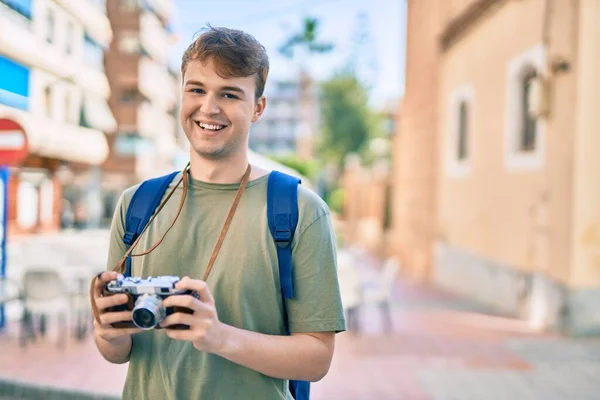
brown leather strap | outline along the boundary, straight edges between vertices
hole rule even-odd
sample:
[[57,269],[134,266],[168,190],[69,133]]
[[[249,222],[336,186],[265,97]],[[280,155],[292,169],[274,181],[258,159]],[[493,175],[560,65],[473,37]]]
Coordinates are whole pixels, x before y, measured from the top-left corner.
[[[136,257],[147,255],[157,248],[162,242],[175,223],[182,212],[189,185],[189,179],[188,175],[189,163],[182,173],[182,177],[163,201],[142,231],[138,237],[119,261],[113,270],[121,273],[125,270],[126,261],[129,256]],[[148,250],[139,254],[131,254],[148,228],[153,221],[166,204],[183,180],[183,192],[178,211],[171,224],[159,240]],[[249,164],[240,184],[234,200],[212,254],[206,269],[203,279],[205,282],[212,269],[236,211],[241,198],[247,186],[251,171],[251,166]],[[99,324],[99,313],[95,300],[95,284],[101,273],[92,279],[90,290],[90,298],[93,316]]]
[[[148,254],[156,248],[164,239],[169,230],[173,227],[181,212],[187,195],[188,185],[188,176],[187,172],[189,168],[190,164],[188,163],[182,172],[182,176],[176,185],[172,189],[167,196],[161,203],[154,214],[150,219],[138,237],[119,261],[113,270],[119,273],[123,273],[126,268],[126,261],[129,256],[135,257]],[[183,181],[183,192],[178,211],[173,221],[170,226],[163,235],[160,240],[145,253],[135,255],[131,254],[152,222],[175,192],[181,183]],[[95,297],[95,284],[101,273],[92,279],[90,287],[90,299],[93,316],[98,323],[100,323],[99,316],[99,311],[96,304]]]
[[246,188],[250,176],[251,170],[251,166],[249,164],[241,182],[235,198],[223,227],[208,264],[204,275],[202,280],[206,281],[212,269],[224,240],[233,218],[240,200]]

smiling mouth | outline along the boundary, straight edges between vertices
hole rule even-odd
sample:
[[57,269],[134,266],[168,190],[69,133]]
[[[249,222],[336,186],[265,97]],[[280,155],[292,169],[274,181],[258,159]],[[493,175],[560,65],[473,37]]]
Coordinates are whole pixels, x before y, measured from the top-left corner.
[[227,126],[221,125],[217,125],[207,124],[196,121],[196,125],[200,127],[202,129],[206,131],[216,132],[221,130],[225,128]]

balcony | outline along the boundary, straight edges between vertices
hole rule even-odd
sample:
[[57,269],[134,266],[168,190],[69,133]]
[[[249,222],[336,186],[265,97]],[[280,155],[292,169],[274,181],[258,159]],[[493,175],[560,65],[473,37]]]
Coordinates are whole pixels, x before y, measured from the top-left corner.
[[168,59],[169,47],[169,35],[158,18],[153,14],[149,12],[143,12],[140,18],[140,41],[141,45],[153,59],[162,64],[166,63]]
[[176,80],[169,73],[166,66],[159,64],[145,57],[139,62],[139,88],[140,92],[165,111],[172,109],[176,102],[177,91]]
[[[26,65],[31,64],[25,60],[37,59],[36,46],[36,39],[31,26],[31,21],[23,15],[8,6],[3,1],[0,5],[0,53]],[[19,40],[14,40],[14,38],[19,38]]]
[[[108,97],[110,93],[110,87],[105,73],[80,61],[66,63],[62,54],[48,44],[41,38],[37,38],[32,30],[31,21],[4,5],[0,2],[0,53],[26,66],[38,68],[55,75],[59,78],[73,80],[86,89],[104,98]],[[8,38],[19,38],[18,42]]]
[[163,136],[167,136],[174,137],[175,133],[175,119],[163,110],[156,106],[148,102],[143,102],[138,106],[137,125],[141,136],[158,141]]
[[108,143],[103,132],[97,130],[80,127],[72,124],[61,123],[43,118],[36,117],[31,113],[0,105],[0,114],[13,120],[23,127],[26,133],[30,153],[50,158],[76,162],[92,165],[99,165],[105,161],[109,153]]
[[92,39],[106,49],[108,47],[113,37],[111,25],[105,13],[101,8],[89,1],[75,0],[54,0],[61,5],[83,24],[86,31]]

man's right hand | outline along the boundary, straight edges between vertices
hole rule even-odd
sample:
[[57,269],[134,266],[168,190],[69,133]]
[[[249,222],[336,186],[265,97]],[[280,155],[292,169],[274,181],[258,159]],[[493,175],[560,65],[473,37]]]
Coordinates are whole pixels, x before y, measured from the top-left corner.
[[125,294],[118,294],[110,296],[102,297],[102,290],[107,283],[113,280],[117,279],[117,272],[112,271],[102,273],[96,280],[94,288],[94,298],[98,309],[100,322],[94,318],[95,336],[107,342],[116,344],[120,342],[124,339],[132,335],[144,331],[136,327],[128,328],[114,328],[111,324],[119,322],[132,320],[132,311],[106,312],[108,308],[120,305],[126,304],[129,297]]

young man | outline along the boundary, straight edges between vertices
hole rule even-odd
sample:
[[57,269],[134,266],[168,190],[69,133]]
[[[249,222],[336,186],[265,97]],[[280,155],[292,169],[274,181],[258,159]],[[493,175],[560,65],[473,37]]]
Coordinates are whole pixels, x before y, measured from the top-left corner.
[[[172,296],[163,302],[166,307],[180,306],[192,309],[194,314],[175,313],[163,321],[164,330],[115,329],[110,323],[131,320],[131,312],[105,312],[108,307],[126,303],[126,295],[101,297],[101,287],[116,277],[116,272],[105,272],[96,282],[94,298],[102,316],[95,327],[95,341],[100,352],[111,363],[130,363],[123,398],[131,399],[291,399],[287,380],[319,381],[328,372],[334,349],[335,332],[346,330],[336,274],[335,241],[328,208],[320,198],[300,184],[298,191],[299,221],[292,244],[294,299],[284,300],[280,288],[277,253],[268,225],[266,204],[268,172],[252,166],[249,180],[215,263],[206,282],[201,280],[222,227],[248,165],[248,140],[250,125],[259,119],[267,104],[263,93],[269,66],[265,48],[251,36],[240,31],[210,27],[185,51],[182,62],[183,84],[181,123],[191,146],[188,191],[181,214],[158,248],[149,255],[133,259],[132,276],[174,275],[184,277],[177,287],[198,291],[200,300],[187,296]],[[143,236],[134,254],[141,253],[160,239],[175,217],[184,191],[179,187]],[[111,271],[128,249],[122,242],[126,212],[135,188],[124,191],[112,222],[108,267]],[[173,324],[189,324],[190,330],[168,329]],[[286,305],[290,336],[286,335],[283,301]],[[178,175],[167,192],[180,180]]]

